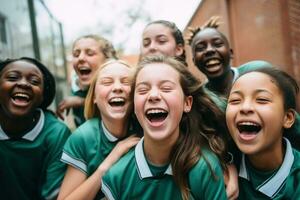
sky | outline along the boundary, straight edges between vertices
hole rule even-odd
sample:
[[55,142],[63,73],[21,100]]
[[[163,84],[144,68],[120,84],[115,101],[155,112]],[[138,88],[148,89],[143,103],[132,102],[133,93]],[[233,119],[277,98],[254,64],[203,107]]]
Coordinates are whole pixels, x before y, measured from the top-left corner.
[[138,53],[141,40],[142,30],[148,22],[159,19],[163,19],[175,22],[178,27],[183,30],[201,1],[202,0],[43,0],[53,14],[63,25],[65,40],[68,46],[79,36],[92,33],[101,35],[110,40],[117,49],[122,48],[125,54],[136,54]]

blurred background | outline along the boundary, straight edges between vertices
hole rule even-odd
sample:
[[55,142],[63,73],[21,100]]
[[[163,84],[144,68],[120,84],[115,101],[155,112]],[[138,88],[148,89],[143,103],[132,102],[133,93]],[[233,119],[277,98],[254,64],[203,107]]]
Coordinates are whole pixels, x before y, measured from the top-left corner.
[[[222,23],[219,29],[229,38],[234,54],[232,65],[237,66],[248,61],[260,59],[268,61],[289,73],[300,83],[300,0],[183,0],[70,0],[0,0],[0,59],[25,56],[35,57],[45,63],[56,77],[57,85],[57,94],[53,107],[65,96],[70,94],[68,78],[71,67],[69,63],[72,43],[78,37],[85,34],[100,34],[111,41],[123,59],[133,64],[137,62],[142,31],[146,24],[153,20],[162,19],[173,21],[185,33],[188,26],[200,26],[213,15],[220,15]],[[186,46],[189,68],[198,76],[202,76],[192,63],[189,46]]]

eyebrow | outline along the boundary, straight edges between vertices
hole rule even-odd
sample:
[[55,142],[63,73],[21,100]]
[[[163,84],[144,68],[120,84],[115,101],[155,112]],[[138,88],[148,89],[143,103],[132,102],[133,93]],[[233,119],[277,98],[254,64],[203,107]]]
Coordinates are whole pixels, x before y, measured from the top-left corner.
[[[257,94],[263,92],[267,93],[271,95],[273,94],[268,91],[269,90],[263,89],[256,89],[254,93]],[[240,90],[235,90],[231,92],[230,95],[233,94],[237,94],[242,95],[242,91]]]
[[[163,80],[159,82],[160,85],[166,83],[170,83],[174,85],[176,84],[176,83],[170,80]],[[149,83],[144,81],[145,82],[138,82],[140,83],[136,84],[136,87],[140,85],[145,85],[149,86],[150,84]]]

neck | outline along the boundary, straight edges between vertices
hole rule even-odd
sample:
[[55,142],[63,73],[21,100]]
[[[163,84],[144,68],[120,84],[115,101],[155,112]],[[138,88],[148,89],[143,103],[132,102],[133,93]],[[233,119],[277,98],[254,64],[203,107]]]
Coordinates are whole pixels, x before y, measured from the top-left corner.
[[283,146],[283,142],[281,138],[276,146],[278,146],[277,147],[270,150],[269,151],[261,152],[258,154],[251,155],[247,155],[248,158],[252,166],[253,166],[257,169],[263,171],[269,171],[274,170],[281,166],[282,163],[284,158],[285,153],[285,149]]
[[27,114],[26,116],[16,117],[3,116],[1,113],[0,118],[0,124],[4,132],[11,138],[21,137],[29,131],[32,130],[37,123],[40,116],[40,112],[36,111],[35,112]]
[[158,166],[166,165],[166,164],[170,163],[170,158],[171,158],[170,154],[173,147],[177,140],[179,134],[177,134],[177,137],[170,138],[166,138],[166,139],[161,141],[150,139],[148,135],[146,134],[144,134],[144,149],[145,155],[150,162]]
[[208,84],[208,88],[224,96],[226,96],[228,93],[231,87],[234,75],[232,70],[230,69],[229,71],[222,76],[220,77],[209,80]]
[[123,138],[127,135],[128,123],[127,121],[123,120],[108,120],[102,119],[104,125],[109,132],[114,136],[118,138]]

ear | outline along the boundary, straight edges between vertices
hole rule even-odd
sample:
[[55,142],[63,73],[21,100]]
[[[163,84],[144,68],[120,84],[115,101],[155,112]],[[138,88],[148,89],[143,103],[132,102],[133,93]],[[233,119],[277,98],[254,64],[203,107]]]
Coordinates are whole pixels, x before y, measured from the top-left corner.
[[184,48],[182,44],[177,44],[179,45],[176,45],[175,51],[175,55],[178,56],[182,55],[184,50]]
[[184,109],[185,114],[186,113],[190,112],[191,108],[192,108],[193,98],[192,96],[187,96],[186,98],[185,96]]
[[234,58],[234,54],[233,49],[230,49],[230,58],[233,59]]
[[287,129],[290,128],[291,128],[295,121],[295,114],[296,116],[295,110],[291,109],[287,109],[289,110],[287,111],[286,112],[284,119],[283,127]]

